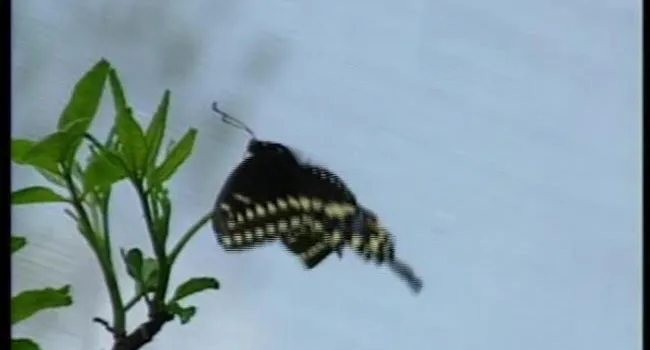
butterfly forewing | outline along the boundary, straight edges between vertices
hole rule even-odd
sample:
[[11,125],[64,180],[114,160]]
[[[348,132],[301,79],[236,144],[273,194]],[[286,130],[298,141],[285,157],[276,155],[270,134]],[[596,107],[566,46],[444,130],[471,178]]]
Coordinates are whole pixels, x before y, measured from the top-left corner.
[[254,154],[240,163],[231,173],[221,190],[215,204],[215,213],[212,223],[219,242],[226,250],[235,251],[248,249],[276,239],[291,232],[296,226],[296,216],[301,213],[296,208],[293,194],[297,192],[298,186],[297,178],[300,174],[300,168],[296,160],[290,154],[280,153],[265,153],[263,154]]

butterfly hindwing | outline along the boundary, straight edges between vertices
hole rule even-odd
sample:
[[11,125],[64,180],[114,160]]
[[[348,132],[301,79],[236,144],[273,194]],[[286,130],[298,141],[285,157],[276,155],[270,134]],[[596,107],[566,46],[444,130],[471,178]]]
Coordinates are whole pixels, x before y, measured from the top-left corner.
[[351,213],[338,223],[339,227],[344,233],[347,243],[351,247],[366,260],[370,260],[380,263],[393,258],[394,254],[394,242],[392,237],[388,231],[382,227],[376,215],[371,211],[358,203],[353,193],[340,177],[324,167],[316,166],[310,166],[310,170],[320,182],[325,184],[320,187],[313,184],[313,188],[327,188],[332,193],[336,193],[337,197],[331,197],[334,200],[354,205],[356,210]]
[[[344,245],[349,246],[366,261],[372,261],[378,264],[388,263],[392,270],[405,280],[414,291],[419,291],[422,287],[422,282],[413,272],[409,266],[395,258],[395,244],[394,239],[388,230],[383,227],[376,214],[358,203],[353,193],[340,177],[324,167],[313,165],[305,165],[306,171],[310,176],[303,179],[303,192],[321,198],[325,201],[342,207],[340,211],[331,211],[329,215],[321,215],[320,219],[324,221],[325,232],[318,232],[324,240],[319,240],[313,236],[306,235],[300,236],[305,244],[311,244],[308,250],[300,255],[303,262],[308,268],[314,267],[335,250],[340,251]],[[341,237],[343,242],[336,239],[332,242],[334,237]],[[342,210],[347,206],[354,210]]]
[[303,171],[300,180],[300,191],[302,196],[309,199],[305,207],[305,215],[309,215],[311,224],[305,226],[301,234],[294,237],[288,242],[283,242],[287,249],[298,256],[306,268],[310,269],[316,266],[333,252],[337,252],[339,256],[346,241],[346,228],[353,219],[353,215],[356,210],[356,200],[354,195],[339,177],[324,167],[310,164],[303,164]]

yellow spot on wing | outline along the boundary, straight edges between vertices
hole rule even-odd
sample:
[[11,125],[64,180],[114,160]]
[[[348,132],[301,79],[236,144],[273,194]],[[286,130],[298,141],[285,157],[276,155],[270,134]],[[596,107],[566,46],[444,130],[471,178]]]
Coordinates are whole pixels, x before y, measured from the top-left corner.
[[330,240],[330,244],[333,246],[338,246],[343,239],[343,237],[342,232],[339,230],[333,230],[331,234]]
[[350,214],[354,211],[353,207],[347,204],[334,203],[330,203],[325,206],[325,214],[330,217],[335,218],[344,218]]
[[266,205],[268,210],[271,215],[275,214],[277,212],[277,208],[273,203],[269,202]]
[[375,254],[379,252],[379,249],[381,245],[381,240],[379,239],[371,239],[369,243],[368,248],[370,252],[375,253]]
[[319,242],[313,246],[307,251],[303,253],[299,254],[302,260],[307,260],[311,258],[322,251],[328,248],[326,244],[322,242]]
[[309,198],[302,196],[300,198],[299,196],[299,201],[303,211],[309,211],[311,208],[311,204]]
[[362,245],[363,241],[361,235],[357,234],[352,235],[351,244],[354,249],[358,248]]
[[239,201],[245,204],[250,204],[251,202],[250,198],[241,194],[235,193],[234,195],[233,193],[233,198],[234,198]]
[[311,227],[313,222],[313,220],[311,216],[306,214],[304,214],[301,216],[301,220],[304,226]]
[[297,210],[300,209],[300,205],[299,201],[295,198],[291,196],[288,196],[287,199],[288,202],[290,207]]
[[296,228],[300,226],[301,225],[301,221],[299,217],[297,216],[295,216],[291,218],[291,226],[292,228]]
[[256,206],[255,204],[255,211],[258,217],[264,217],[266,213],[264,207],[261,205],[257,204]]
[[255,234],[256,238],[261,239],[263,239],[265,234],[263,228],[259,227],[256,227],[255,230]]
[[323,207],[323,203],[320,199],[316,198],[313,198],[311,204],[314,211],[321,211]]
[[267,223],[266,228],[266,234],[270,237],[274,237],[276,232],[276,230],[275,226],[271,223]]

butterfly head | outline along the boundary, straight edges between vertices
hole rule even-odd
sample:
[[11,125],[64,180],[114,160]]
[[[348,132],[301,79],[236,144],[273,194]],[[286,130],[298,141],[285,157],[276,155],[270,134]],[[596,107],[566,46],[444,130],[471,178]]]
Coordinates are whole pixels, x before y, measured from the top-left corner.
[[292,154],[292,151],[286,146],[280,143],[273,142],[269,141],[263,141],[256,139],[251,139],[247,147],[247,152],[251,155],[287,155]]
[[288,166],[298,166],[301,162],[298,155],[292,149],[285,145],[280,143],[268,141],[263,141],[253,138],[248,143],[246,155],[247,158],[254,158],[260,160],[264,159],[268,162],[271,162],[279,164],[284,164]]

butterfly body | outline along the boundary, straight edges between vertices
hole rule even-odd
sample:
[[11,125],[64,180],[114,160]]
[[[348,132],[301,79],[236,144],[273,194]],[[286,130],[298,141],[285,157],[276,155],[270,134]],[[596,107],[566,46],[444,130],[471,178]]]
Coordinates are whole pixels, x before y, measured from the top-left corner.
[[226,251],[242,251],[275,241],[280,241],[288,251],[297,256],[305,268],[312,269],[334,252],[341,258],[344,247],[349,247],[365,260],[381,264],[387,263],[408,282],[414,291],[420,291],[422,283],[406,265],[395,259],[395,243],[390,233],[383,227],[374,213],[357,202],[356,197],[340,177],[323,167],[301,161],[289,148],[281,144],[253,139],[248,146],[249,157],[245,159],[232,171],[221,190],[215,204],[215,215],[212,223],[220,244]]

